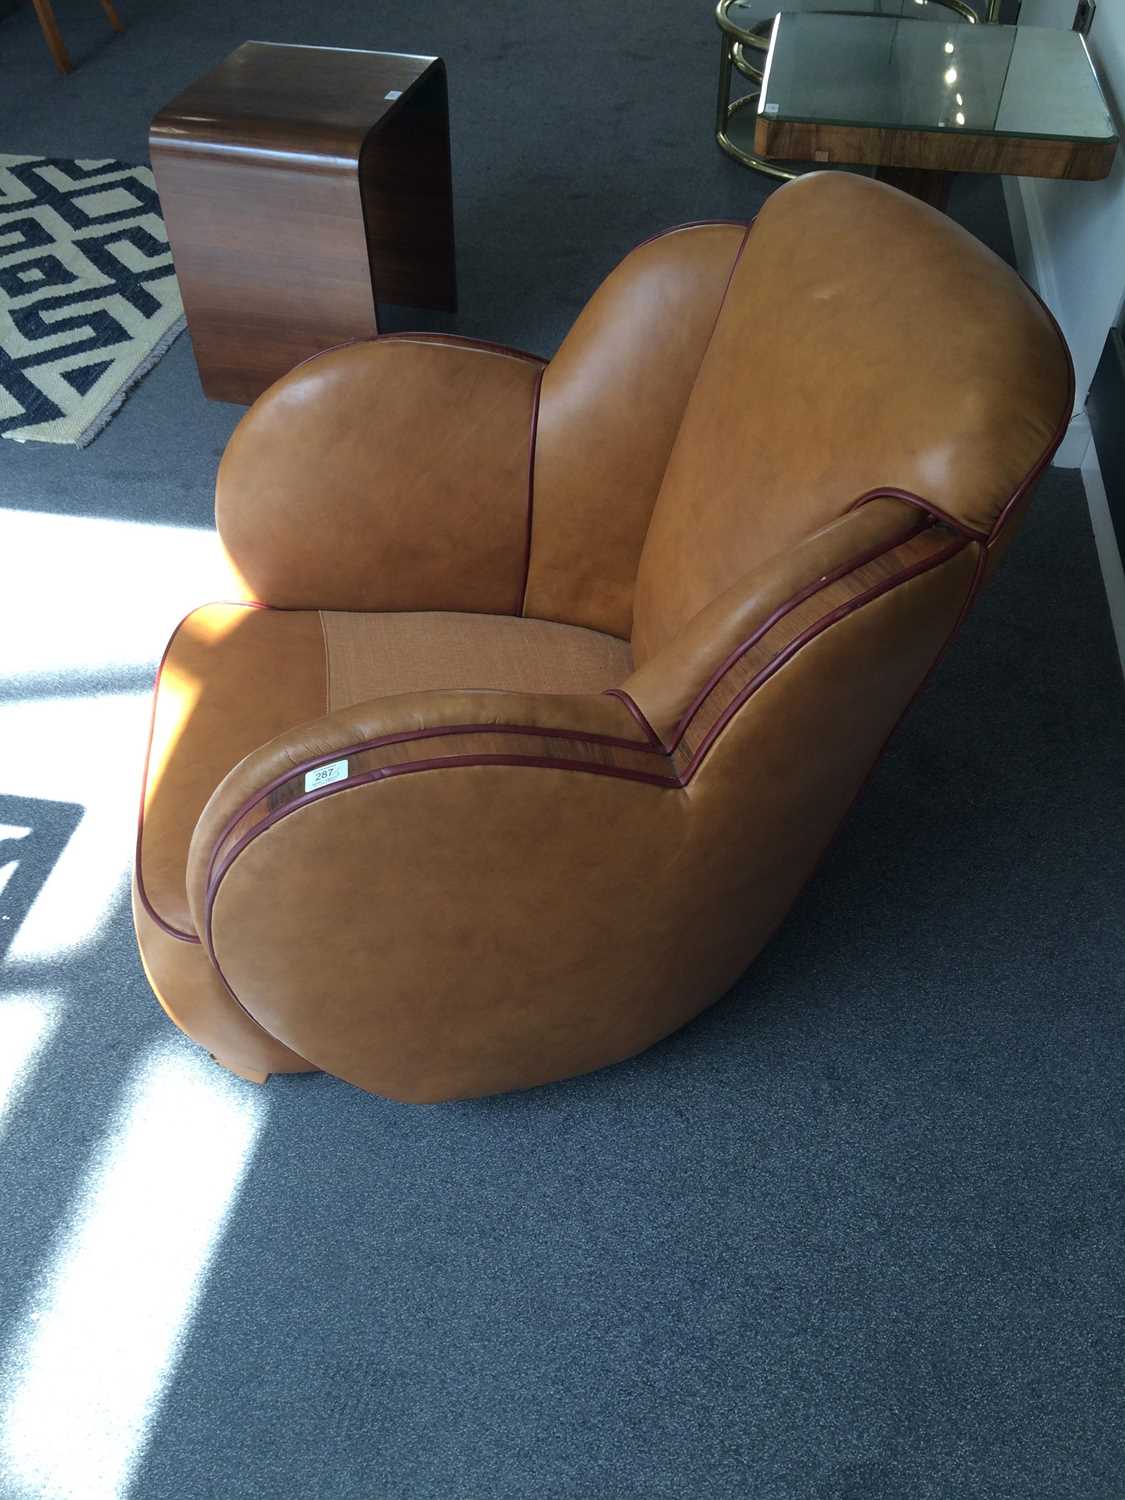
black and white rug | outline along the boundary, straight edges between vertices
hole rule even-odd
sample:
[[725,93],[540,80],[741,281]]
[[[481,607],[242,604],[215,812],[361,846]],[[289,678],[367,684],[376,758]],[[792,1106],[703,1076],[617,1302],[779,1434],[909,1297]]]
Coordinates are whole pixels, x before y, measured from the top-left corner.
[[148,168],[111,160],[82,160],[0,155],[0,437],[84,446],[103,428],[135,383],[148,371],[184,327],[183,308],[152,173]]

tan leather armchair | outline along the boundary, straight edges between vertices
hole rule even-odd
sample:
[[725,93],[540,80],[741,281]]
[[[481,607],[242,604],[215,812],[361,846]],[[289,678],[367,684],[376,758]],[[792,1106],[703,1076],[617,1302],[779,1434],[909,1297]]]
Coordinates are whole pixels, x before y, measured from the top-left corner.
[[138,844],[134,912],[145,967],[168,1015],[226,1065],[249,1077],[318,1068],[395,1099],[431,1101],[519,1088],[600,1067],[647,1047],[723,995],[782,921],[895,726],[1003,550],[1072,410],[1070,360],[1053,322],[1016,276],[948,218],[878,183],[842,173],[805,177],[773,195],[752,227],[717,222],[676,229],[634,250],[600,287],[552,362],[446,336],[396,335],[333,350],[298,367],[263,396],[238,425],[218,472],[217,521],[225,545],[259,604],[206,605],[177,628],[159,674]]

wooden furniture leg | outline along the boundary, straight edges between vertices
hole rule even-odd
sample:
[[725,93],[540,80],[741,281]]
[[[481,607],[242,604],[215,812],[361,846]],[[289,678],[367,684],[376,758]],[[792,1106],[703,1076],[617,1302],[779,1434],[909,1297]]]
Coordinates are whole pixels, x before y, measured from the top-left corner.
[[58,70],[65,75],[74,70],[57,24],[51,0],[33,0],[34,8],[45,40]]
[[954,176],[953,172],[920,168],[908,168],[881,166],[875,170],[875,177],[927,203],[943,212],[947,211]]
[[[59,72],[65,75],[73,72],[73,66],[59,30],[53,7],[52,0],[32,0],[33,5],[44,37]],[[119,33],[124,32],[124,26],[111,0],[100,0],[104,12],[112,28]]]
[[120,33],[124,31],[124,27],[113,5],[110,0],[101,0],[102,7],[112,28],[116,31]]

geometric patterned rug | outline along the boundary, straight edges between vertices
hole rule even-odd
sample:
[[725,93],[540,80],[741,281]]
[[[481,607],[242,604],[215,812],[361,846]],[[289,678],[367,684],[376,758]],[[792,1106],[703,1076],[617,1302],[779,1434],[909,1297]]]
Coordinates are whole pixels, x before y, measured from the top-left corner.
[[93,439],[120,406],[132,386],[151,368],[184,327],[183,307],[151,170],[120,162],[0,155],[0,435],[18,441],[35,440],[83,446]]

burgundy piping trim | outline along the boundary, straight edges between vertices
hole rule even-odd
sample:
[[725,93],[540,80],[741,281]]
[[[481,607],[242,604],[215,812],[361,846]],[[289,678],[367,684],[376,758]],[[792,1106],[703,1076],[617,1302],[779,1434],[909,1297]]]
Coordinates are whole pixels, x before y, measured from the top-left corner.
[[[1024,281],[1024,286],[1035,300],[1057,337],[1066,361],[1067,373],[1067,394],[1063,412],[1046,446],[1004,504],[990,531],[983,531],[958,521],[931,502],[911,492],[889,487],[869,491],[855,500],[848,510],[854,509],[869,500],[884,495],[899,499],[926,510],[953,528],[991,546],[1016,505],[1050,462],[1061,443],[1073,414],[1076,381],[1072,356],[1058,323],[1051,310],[1036,290]],[[966,613],[979,587],[979,580],[974,585],[965,608]],[[937,660],[944,654],[944,647]]]
[[693,717],[729,669],[743,656],[775,625],[795,608],[826,586],[891,552],[918,534],[927,524],[922,521],[913,521],[909,529],[889,543],[881,543],[815,580],[791,596],[776,609],[743,641],[727,656],[696,695],[675,725],[668,750],[673,753],[678,747]]
[[[143,881],[142,854],[145,802],[148,783],[157,704],[161,679],[170,653],[180,630],[194,611],[183,617],[172,632],[157,667],[152,692],[152,707],[142,775],[140,801],[137,820],[134,866],[137,891],[143,909],[158,927],[168,935],[183,942],[199,944],[200,939],[197,934],[184,932],[174,927],[156,911],[149,898]],[[268,606],[252,601],[231,601],[230,605],[249,608],[268,608]]]
[[331,762],[395,744],[448,736],[497,733],[565,739],[642,752],[664,750],[656,738],[644,743],[624,737],[606,735],[574,729],[508,724],[482,724],[478,723],[440,726],[403,731],[339,748],[330,753],[295,763],[291,768],[279,774],[242,803],[228,820],[215,840],[209,874],[213,871],[216,857],[222,844],[241,820],[276,789],[298,776]]
[[[995,540],[1013,508],[1037,479],[1053,457],[1065,434],[1073,413],[1076,384],[1075,372],[1071,353],[1057,321],[1050,309],[1037,291],[1025,281],[1024,285],[1034,298],[1057,336],[1066,360],[1068,380],[1067,397],[1063,413],[1045,450],[1006,503],[988,536],[989,546]],[[974,585],[973,596],[978,586]]]
[[665,747],[659,736],[643,712],[630,695],[624,689],[616,688],[611,688],[603,691],[605,696],[612,696],[622,702],[636,721],[644,733],[649,747],[655,750],[665,751]]
[[422,331],[404,331],[400,332],[350,338],[305,357],[285,373],[290,375],[319,359],[359,344],[389,343],[399,342],[414,343],[438,342],[480,351],[501,354],[546,368],[547,361],[540,356],[502,344],[450,334]]
[[897,499],[923,511],[964,536],[973,540],[986,541],[988,533],[958,520],[934,503],[911,491],[895,487],[883,486],[868,491],[861,495],[846,508],[848,513],[875,499],[884,497]]
[[980,591],[990,550],[1015,506],[1048,465],[1062,440],[1072,416],[1076,384],[1072,356],[1058,323],[1050,309],[1034,288],[1024,281],[1024,285],[1035,300],[1057,336],[1066,360],[1068,389],[1064,409],[1048,445],[1003,507],[981,550],[968,593],[953,627],[925,677],[907,706],[909,708],[945,655]]
[[448,344],[476,351],[500,354],[545,368],[548,362],[545,358],[527,351],[497,342],[476,339],[441,332],[404,330],[399,332],[379,335],[367,342],[399,342]]
[[[946,640],[935,657],[930,672],[936,670],[974,603],[981,586],[989,553],[989,544],[980,546],[980,553],[970,586],[958,616]],[[928,681],[929,671],[922,682]],[[920,693],[922,683],[918,689]]]
[[532,403],[528,449],[528,467],[525,552],[522,584],[514,613],[521,618],[524,613],[531,566],[534,496],[534,480],[537,433],[541,392],[546,366],[542,366],[537,376]]
[[[744,225],[744,233],[730,268],[711,331],[701,357],[697,371],[697,379],[703,368],[711,348],[732,283],[755,223],[756,219]],[[678,429],[672,445],[674,451],[679,434]]]
[[211,931],[211,914],[219,886],[227,871],[238,856],[253,840],[292,813],[337,792],[404,775],[452,767],[505,766],[584,772],[651,784],[670,789],[680,789],[680,781],[676,776],[594,764],[580,761],[533,756],[486,754],[419,760],[373,770],[346,782],[319,788],[285,804],[253,827],[239,839],[209,880],[206,897],[206,942],[209,955],[214,959]]
[[368,338],[354,337],[342,341],[305,357],[285,373],[291,375],[316,360],[357,344],[376,341],[379,335],[373,335]]
[[712,726],[696,751],[681,778],[684,785],[693,777],[698,765],[720,732],[747,699],[808,642],[845,617],[898,586],[946,562],[968,545],[964,539],[958,539],[940,552],[885,580],[853,599],[842,604],[802,632],[752,679],[731,702]]
[[274,1041],[279,1041],[252,1013],[236,994],[219,963],[209,942],[204,946],[208,958],[226,991],[232,1000],[258,1030]]
[[274,790],[296,776],[338,759],[400,743],[449,735],[498,733],[503,734],[523,734],[547,738],[559,738],[638,751],[664,747],[657,742],[652,746],[629,738],[570,728],[500,723],[466,723],[407,730],[374,738],[296,763],[291,769],[280,774],[246,800],[234,822]]
[[682,223],[652,234],[633,247],[629,254],[633,252],[672,235],[683,231],[717,226],[741,228],[745,231],[750,227],[750,221],[739,219],[728,219],[714,218]]
[[980,546],[980,559],[962,609],[950,631],[902,712],[897,718],[875,754],[853,797],[838,822],[828,835],[813,864],[814,871],[819,867],[866,788],[888,745],[895,732],[931,679],[957,633],[961,622],[971,602],[980,575],[983,559],[987,554],[985,546]]

